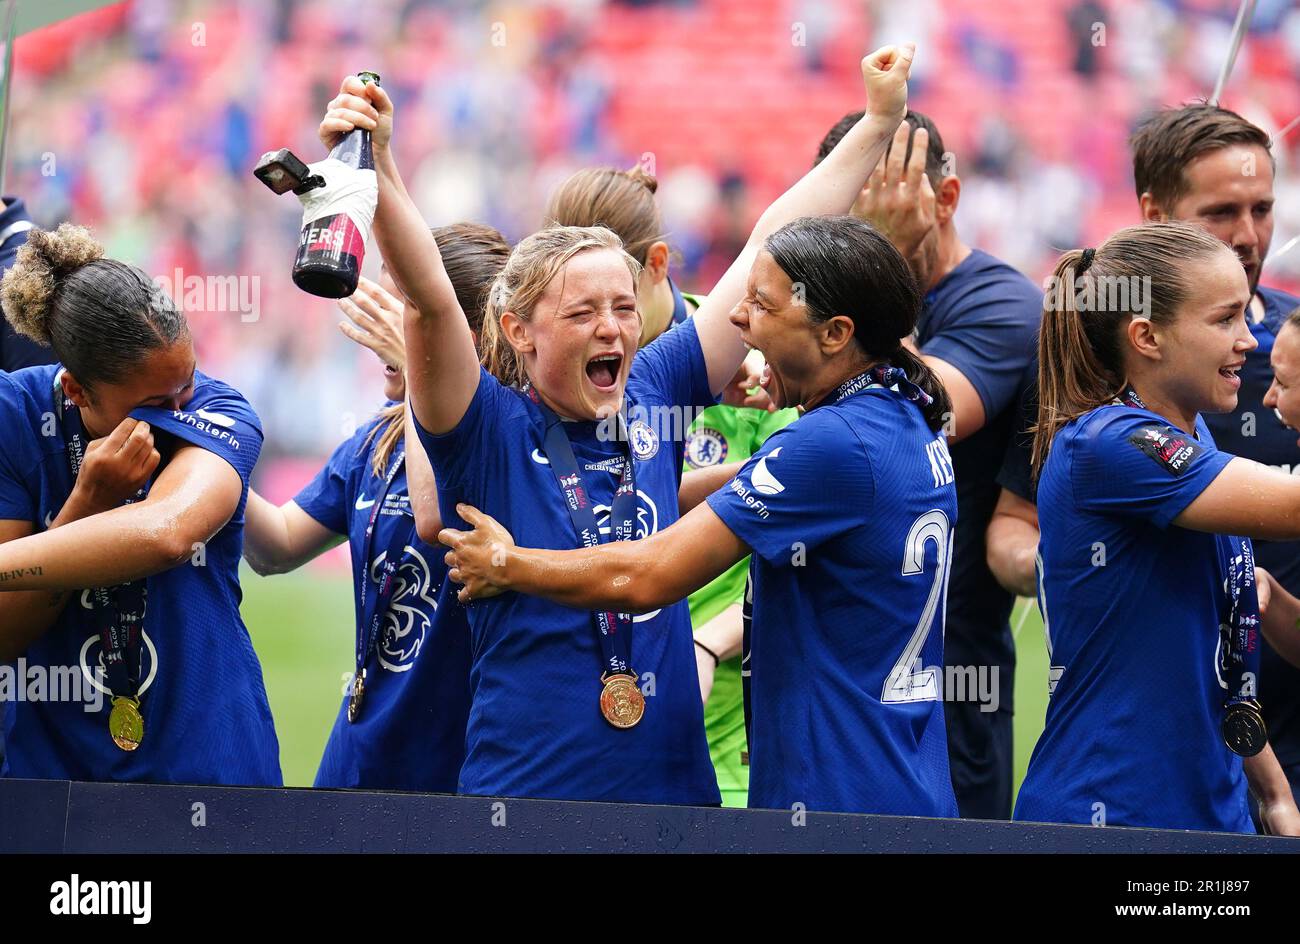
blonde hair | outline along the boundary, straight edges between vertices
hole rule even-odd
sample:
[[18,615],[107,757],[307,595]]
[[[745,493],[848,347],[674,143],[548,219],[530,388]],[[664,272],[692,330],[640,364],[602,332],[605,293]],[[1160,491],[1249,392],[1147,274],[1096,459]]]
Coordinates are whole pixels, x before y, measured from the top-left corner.
[[624,250],[622,241],[614,232],[603,226],[584,227],[558,226],[544,229],[520,241],[489,289],[484,317],[481,344],[481,364],[506,386],[522,387],[528,380],[522,355],[510,344],[501,325],[502,316],[509,310],[525,323],[531,319],[535,306],[551,281],[573,257],[584,251],[602,249],[615,251],[622,257],[635,283],[641,268],[640,264]]
[[[1081,271],[1085,250],[1071,250],[1060,258],[1046,291],[1039,337],[1039,406],[1032,453],[1032,467],[1036,477],[1045,462],[1054,436],[1068,422],[1112,400],[1124,389],[1127,379],[1124,364],[1124,327],[1136,314],[1158,325],[1170,323],[1190,293],[1198,269],[1192,264],[1229,248],[1199,226],[1181,222],[1153,222],[1120,229],[1095,250],[1090,265]],[[1130,292],[1119,293],[1128,303],[1078,306],[1075,291],[1101,297],[1101,287],[1120,283],[1148,285],[1145,300],[1132,298]]]

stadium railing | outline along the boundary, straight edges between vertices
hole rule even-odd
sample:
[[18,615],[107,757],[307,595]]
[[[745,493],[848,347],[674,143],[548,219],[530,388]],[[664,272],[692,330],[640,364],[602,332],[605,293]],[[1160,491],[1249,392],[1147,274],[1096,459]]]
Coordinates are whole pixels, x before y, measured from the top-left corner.
[[125,852],[804,852],[1215,853],[1300,852],[1300,840],[1187,831],[1016,823],[785,811],[744,810],[352,791],[97,783],[0,779],[0,852],[60,853]]

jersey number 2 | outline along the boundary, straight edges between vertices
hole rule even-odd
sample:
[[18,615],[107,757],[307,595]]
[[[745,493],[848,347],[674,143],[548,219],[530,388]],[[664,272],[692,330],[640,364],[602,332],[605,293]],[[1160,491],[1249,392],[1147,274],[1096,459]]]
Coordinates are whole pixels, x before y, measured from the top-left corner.
[[943,670],[938,667],[921,667],[921,655],[937,616],[942,630],[953,535],[948,518],[943,511],[935,509],[920,516],[912,525],[907,536],[902,567],[902,575],[920,575],[925,572],[926,544],[932,541],[936,544],[937,560],[930,590],[921,616],[907,645],[886,678],[882,693],[882,703],[901,703],[938,700],[940,696],[938,674]]

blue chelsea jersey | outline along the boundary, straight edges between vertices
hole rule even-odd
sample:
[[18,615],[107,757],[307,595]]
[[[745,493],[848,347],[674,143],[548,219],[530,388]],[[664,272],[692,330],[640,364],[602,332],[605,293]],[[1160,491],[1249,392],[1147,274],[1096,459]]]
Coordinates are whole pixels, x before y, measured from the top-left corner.
[[[456,588],[446,580],[445,549],[422,542],[416,535],[404,463],[385,490],[385,474],[375,474],[372,461],[380,437],[379,420],[371,420],[337,448],[319,474],[294,498],[296,503],[326,528],[348,537],[353,578],[356,633],[363,634],[369,625],[362,611],[359,581],[363,568],[369,584],[366,601],[373,607],[379,590],[380,569],[393,547],[402,555],[395,577],[395,587],[379,628],[374,652],[367,655],[364,699],[356,722],[347,720],[347,696],[343,698],[317,774],[315,786],[455,792],[462,760],[469,703],[469,632],[465,608],[456,600]],[[378,502],[379,507],[367,561],[365,531]],[[391,466],[406,444],[399,440],[387,462]]]
[[955,817],[957,811],[949,771],[944,716],[944,606],[958,509],[953,470],[944,438],[928,427],[920,410],[894,390],[874,386],[857,395],[818,407],[771,437],[726,486],[708,498],[709,507],[754,551],[751,564],[752,619],[748,644],[751,807],[788,809],[801,802],[809,810]]
[[[526,595],[510,592],[469,606],[473,650],[472,697],[460,791],[471,794],[706,805],[721,802],[707,747],[688,609],[685,600],[634,618],[630,662],[646,697],[645,715],[636,727],[615,730],[600,713],[602,658],[592,614]],[[458,502],[470,503],[498,520],[522,547],[569,549],[581,546],[562,493],[545,452],[545,420],[535,404],[520,391],[506,388],[485,371],[465,415],[455,429],[437,437],[416,426],[436,474],[443,520],[453,527],[466,528],[454,511]],[[636,537],[646,537],[678,519],[677,494],[687,422],[677,422],[677,436],[663,436],[655,418],[713,404],[695,325],[688,320],[636,354],[625,390],[634,415],[650,418],[644,429],[631,424],[637,497]],[[564,424],[602,532],[608,532],[609,510],[629,448],[609,438],[594,421]]]
[[1039,479],[1040,589],[1050,661],[1049,700],[1045,729],[1035,748],[1016,804],[1016,820],[1252,832],[1242,761],[1223,744],[1220,731],[1225,690],[1219,667],[1221,625],[1227,622],[1230,601],[1225,591],[1231,546],[1228,537],[1184,529],[1172,523],[1216,477],[1233,457],[1218,450],[1202,420],[1193,437],[1149,410],[1119,404],[1099,407],[1061,428]]
[[[9,771],[12,776],[55,779],[264,785],[280,785],[278,746],[258,661],[239,611],[241,593],[238,578],[248,481],[263,442],[260,421],[242,395],[224,383],[196,372],[193,397],[182,411],[150,406],[133,411],[131,416],[149,423],[165,455],[171,445],[201,447],[223,458],[238,472],[244,488],[230,521],[187,562],[147,579],[147,599],[141,648],[140,693],[145,735],[139,749],[128,753],[115,746],[108,733],[109,695],[99,669],[103,656],[88,590],[72,596],[55,624],[23,655],[27,668],[78,680],[77,688],[98,700],[28,700],[9,703],[6,721]],[[0,422],[5,423],[5,449],[0,451],[0,519],[32,522],[39,533],[56,517],[73,488],[62,425],[54,421],[62,401],[55,399],[57,365],[30,368],[0,376]]]

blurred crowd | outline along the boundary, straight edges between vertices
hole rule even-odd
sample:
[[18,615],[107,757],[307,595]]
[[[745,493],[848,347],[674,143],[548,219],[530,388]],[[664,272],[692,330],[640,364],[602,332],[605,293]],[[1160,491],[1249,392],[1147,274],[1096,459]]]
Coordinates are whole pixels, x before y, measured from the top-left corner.
[[[344,73],[376,69],[396,101],[395,150],[416,200],[432,225],[468,218],[493,224],[514,241],[539,226],[548,191],[572,170],[589,164],[642,165],[656,175],[679,285],[705,292],[731,259],[761,206],[807,169],[822,135],[843,113],[863,106],[856,59],[877,45],[907,38],[919,42],[911,102],[937,121],[964,187],[957,223],[967,240],[1041,279],[1059,249],[1092,243],[1137,216],[1125,139],[1138,118],[1156,107],[1208,96],[1227,49],[1237,4],[1204,0],[569,0],[365,0],[134,0],[22,37],[17,50],[5,192],[24,196],[39,226],[69,219],[91,226],[112,254],[159,276],[246,276],[256,287],[256,312],[191,310],[201,367],[241,388],[262,416],[268,436],[262,475],[280,459],[317,461],[381,403],[382,376],[373,356],[342,337],[337,308],[296,290],[288,279],[301,219],[296,199],[271,195],[250,173],[261,152],[287,146],[309,161],[322,157],[315,126]],[[1287,0],[1258,0],[1253,25],[1221,102],[1275,134],[1300,114],[1300,11]],[[1300,231],[1300,126],[1274,144],[1278,164],[1276,252]],[[1265,264],[1265,284],[1300,287],[1300,249]]]

